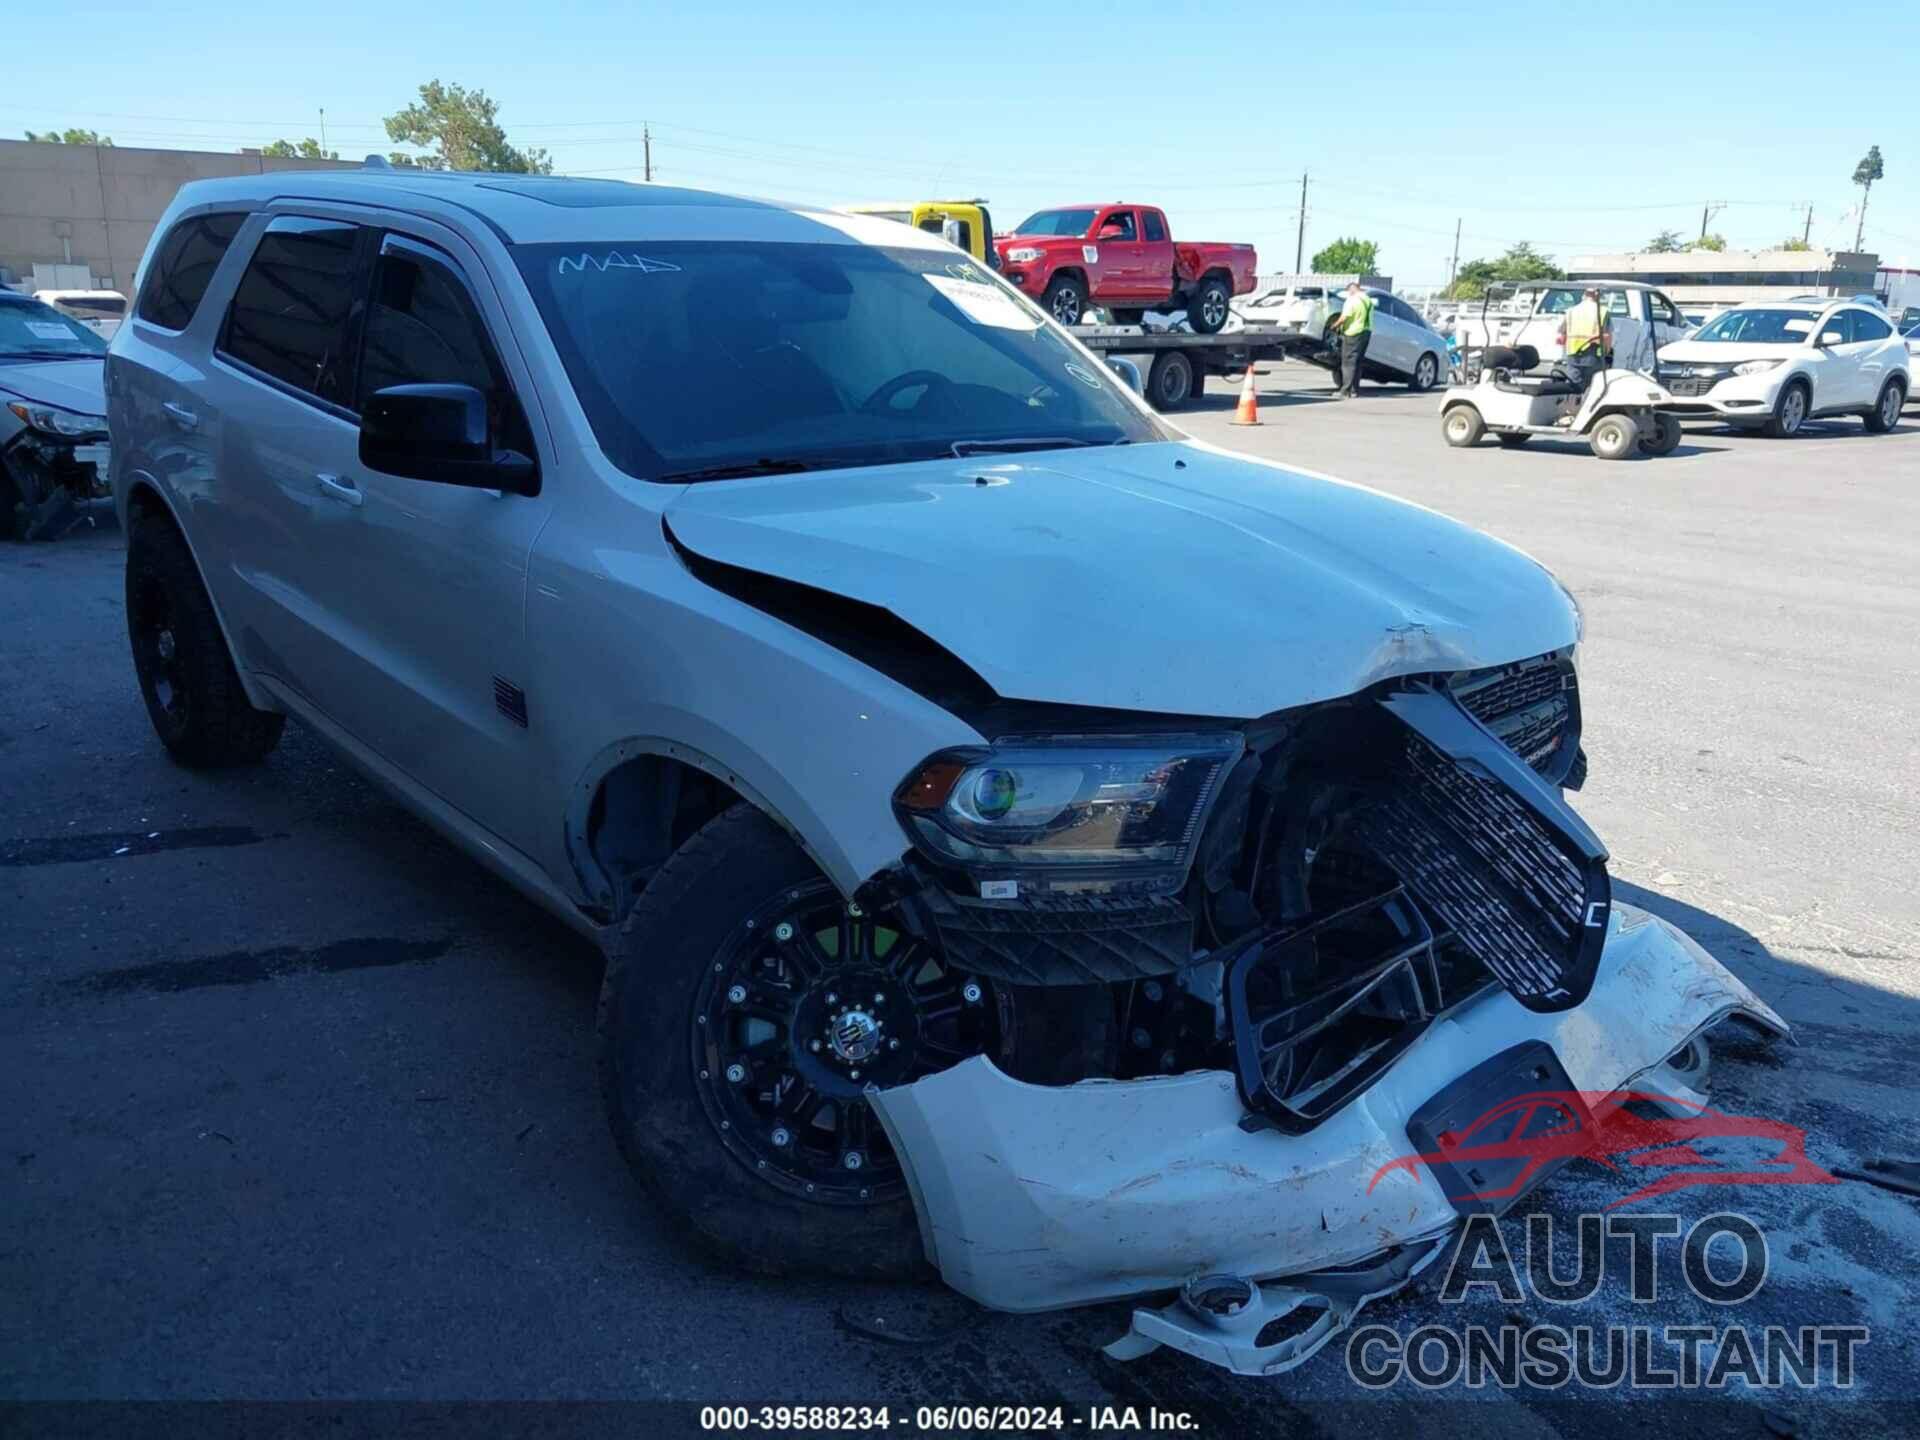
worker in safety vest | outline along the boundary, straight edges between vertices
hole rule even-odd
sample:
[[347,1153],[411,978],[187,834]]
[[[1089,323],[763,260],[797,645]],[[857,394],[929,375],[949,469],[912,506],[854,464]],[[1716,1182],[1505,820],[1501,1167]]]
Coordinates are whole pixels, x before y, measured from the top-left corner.
[[1339,337],[1335,395],[1337,399],[1357,396],[1363,358],[1371,339],[1375,302],[1356,280],[1347,286],[1342,310],[1330,329]]
[[1569,376],[1584,382],[1597,370],[1604,367],[1611,349],[1610,320],[1601,303],[1597,287],[1588,287],[1580,300],[1565,314],[1561,334],[1565,355],[1563,367]]

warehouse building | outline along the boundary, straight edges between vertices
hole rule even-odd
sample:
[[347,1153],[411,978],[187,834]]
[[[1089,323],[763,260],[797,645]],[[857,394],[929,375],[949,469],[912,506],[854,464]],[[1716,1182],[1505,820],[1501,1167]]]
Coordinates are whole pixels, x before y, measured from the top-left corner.
[[1681,307],[1727,305],[1751,300],[1778,299],[1810,294],[1846,296],[1874,291],[1878,258],[1875,254],[1818,250],[1714,251],[1700,249],[1669,253],[1628,253],[1575,256],[1568,264],[1569,279],[1629,279],[1657,286]]
[[347,162],[267,158],[256,151],[206,152],[0,140],[0,284],[30,291],[41,288],[131,290],[138,263],[158,219],[182,184],[192,180],[287,170],[352,168]]

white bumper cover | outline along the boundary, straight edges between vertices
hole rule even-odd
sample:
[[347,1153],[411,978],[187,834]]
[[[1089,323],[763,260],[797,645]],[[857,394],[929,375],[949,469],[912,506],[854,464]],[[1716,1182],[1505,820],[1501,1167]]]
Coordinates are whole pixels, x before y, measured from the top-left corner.
[[983,1057],[872,1098],[908,1177],[929,1258],[951,1286],[985,1306],[1010,1311],[1046,1310],[1177,1288],[1199,1274],[1216,1271],[1258,1280],[1352,1264],[1451,1229],[1458,1215],[1429,1172],[1389,1174],[1368,1194],[1378,1168],[1416,1149],[1406,1133],[1406,1120],[1422,1103],[1486,1058],[1529,1039],[1550,1043],[1577,1089],[1614,1091],[1671,1056],[1703,1029],[1735,1012],[1784,1035],[1785,1022],[1679,929],[1638,910],[1616,905],[1595,988],[1579,1007],[1557,1014],[1531,1013],[1501,989],[1490,989],[1436,1022],[1372,1088],[1307,1135],[1242,1130],[1245,1111],[1232,1076],[1218,1070],[1140,1081],[1090,1081],[1062,1088],[1013,1081]]

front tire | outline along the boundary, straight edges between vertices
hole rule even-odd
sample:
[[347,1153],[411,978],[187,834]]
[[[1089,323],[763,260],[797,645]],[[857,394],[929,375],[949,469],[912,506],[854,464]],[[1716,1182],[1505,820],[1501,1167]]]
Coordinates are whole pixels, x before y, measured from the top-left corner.
[[1681,444],[1683,432],[1679,419],[1671,415],[1656,413],[1654,433],[1641,439],[1640,444],[1641,452],[1651,457],[1658,457],[1670,454]]
[[1785,387],[1777,400],[1774,413],[1765,423],[1766,434],[1772,438],[1792,438],[1802,429],[1810,411],[1810,392],[1804,381],[1794,380]]
[[1209,276],[1202,280],[1196,289],[1187,307],[1189,323],[1197,334],[1216,334],[1223,328],[1230,315],[1231,290],[1226,281],[1216,276]]
[[924,1252],[902,1171],[864,1095],[867,1085],[900,1085],[978,1052],[1005,1057],[1006,1001],[986,983],[948,971],[922,942],[845,902],[789,835],[758,809],[740,803],[702,827],[654,877],[611,947],[599,1009],[600,1073],[609,1122],[624,1157],[643,1187],[723,1258],[751,1270],[899,1278],[924,1270]]
[[167,519],[149,513],[135,518],[128,541],[125,581],[125,609],[136,676],[154,729],[174,759],[191,768],[217,768],[258,762],[276,746],[285,725],[284,715],[257,710],[248,702],[198,568],[183,536]]
[[1439,361],[1437,355],[1429,352],[1422,355],[1417,362],[1413,373],[1408,381],[1409,389],[1416,393],[1425,393],[1435,387],[1439,377]]
[[1905,404],[1906,392],[1901,380],[1896,376],[1888,380],[1876,402],[1874,408],[1863,416],[1866,429],[1872,433],[1886,433],[1896,428]]
[[1473,405],[1463,403],[1450,407],[1442,417],[1443,435],[1448,445],[1458,448],[1469,448],[1477,444],[1485,432],[1484,421]]
[[1080,323],[1085,313],[1087,298],[1086,287],[1077,277],[1070,275],[1058,275],[1051,280],[1044,291],[1042,302],[1048,313],[1059,323],[1070,326]]

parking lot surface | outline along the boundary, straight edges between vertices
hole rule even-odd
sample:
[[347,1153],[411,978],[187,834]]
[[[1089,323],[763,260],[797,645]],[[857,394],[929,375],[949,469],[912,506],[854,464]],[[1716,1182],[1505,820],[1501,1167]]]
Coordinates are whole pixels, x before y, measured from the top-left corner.
[[[0,1176],[0,1396],[13,1399],[678,1399],[735,1402],[1154,1404],[1195,1414],[1205,1434],[1382,1432],[1395,1423],[1443,1433],[1600,1434],[1639,1426],[1649,1397],[1613,1392],[1358,1391],[1338,1343],[1290,1377],[1240,1380],[1166,1353],[1122,1366],[1098,1353],[1126,1324],[1124,1306],[1028,1317],[981,1314],[949,1291],[755,1279],[715,1268],[640,1201],[606,1133],[593,1068],[598,956],[417,823],[296,727],[258,770],[204,777],[167,762],[137,698],[123,632],[120,535],[109,526],[0,556],[0,1031]],[[1492,531],[1554,569],[1585,607],[1582,690],[1591,778],[1575,803],[1611,847],[1617,896],[1680,924],[1790,1019],[1795,1044],[1739,1047],[1715,1063],[1716,1104],[1806,1128],[1810,1156],[1828,1168],[1920,1155],[1920,1104],[1911,1074],[1920,1027],[1920,411],[1883,438],[1848,420],[1781,442],[1696,426],[1673,457],[1608,465],[1573,443],[1452,451],[1440,441],[1436,400],[1382,387],[1333,403],[1325,372],[1288,364],[1262,377],[1262,427],[1234,428],[1226,383],[1180,420],[1198,439],[1386,490]],[[1734,1318],[1681,1293],[1637,1308],[1615,1284],[1556,1323],[1861,1324],[1872,1328],[1852,1391],[1724,1391],[1689,1413],[1701,1435],[1907,1429],[1920,1393],[1910,1318],[1920,1297],[1920,1201],[1848,1181],[1834,1186],[1686,1190],[1670,1201],[1678,1214],[1749,1214],[1769,1237],[1767,1286]],[[1451,1308],[1420,1292],[1368,1312],[1403,1333],[1430,1319],[1498,1324],[1513,1307],[1484,1296]],[[1620,1192],[1576,1166],[1529,1204],[1560,1216],[1600,1209]]]

